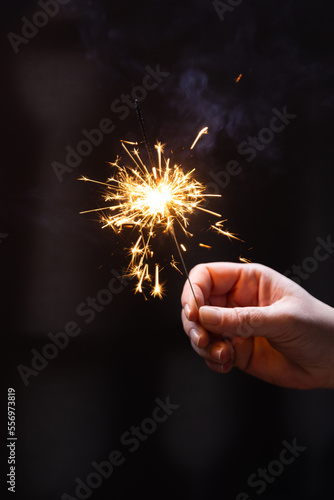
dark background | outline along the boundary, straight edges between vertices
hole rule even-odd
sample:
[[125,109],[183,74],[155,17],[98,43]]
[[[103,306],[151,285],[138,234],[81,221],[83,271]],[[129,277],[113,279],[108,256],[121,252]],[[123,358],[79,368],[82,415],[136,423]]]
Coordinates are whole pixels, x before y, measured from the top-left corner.
[[[6,387],[16,388],[17,430],[17,499],[59,499],[64,492],[75,497],[75,478],[85,479],[94,470],[91,463],[106,460],[113,449],[121,450],[127,460],[91,494],[91,498],[169,498],[180,495],[196,499],[235,499],[242,490],[253,499],[313,499],[333,497],[332,467],[334,447],[333,392],[322,390],[304,392],[274,387],[234,370],[224,377],[212,372],[191,349],[180,322],[180,297],[185,277],[165,265],[166,295],[162,301],[133,294],[131,282],[89,324],[76,313],[77,306],[106,287],[113,269],[119,274],[128,262],[124,247],[128,242],[101,228],[92,215],[79,215],[80,211],[98,206],[101,201],[99,188],[76,180],[83,174],[103,181],[111,174],[107,162],[122,154],[120,139],[140,140],[140,129],[133,109],[124,120],[109,108],[113,101],[142,83],[149,66],[170,73],[141,103],[149,137],[161,140],[187,168],[195,164],[198,177],[205,184],[213,181],[210,172],[222,172],[229,160],[237,160],[242,168],[210,205],[227,219],[228,230],[238,233],[243,243],[206,232],[212,219],[209,215],[192,219],[193,240],[185,241],[190,250],[185,256],[189,269],[198,262],[222,260],[238,261],[240,256],[268,265],[283,273],[312,255],[318,238],[333,234],[333,10],[330,1],[282,0],[243,1],[220,19],[212,3],[201,0],[157,2],[70,1],[15,54],[7,35],[11,32],[21,35],[24,15],[30,20],[41,9],[37,2],[16,1],[2,8],[1,82],[2,86],[1,222],[2,308],[2,416],[6,416]],[[95,129],[102,118],[109,117],[116,129],[59,182],[51,163],[65,162],[66,146],[76,147],[83,138],[82,129]],[[69,321],[76,321],[82,331],[25,386],[16,366],[30,366],[32,349],[42,352],[50,333],[62,332]],[[119,440],[123,433],[152,415],[156,398],[168,398],[180,407],[132,454]],[[284,109],[298,116],[251,163],[237,151],[240,143],[269,125],[273,108]],[[307,449],[260,494],[246,483],[250,475],[279,457],[283,440],[294,441]],[[334,259],[332,255],[300,283],[311,293],[334,307],[333,292]],[[191,159],[187,150],[199,130],[207,124],[210,133],[202,139]],[[161,258],[174,251],[173,242],[161,237]],[[198,241],[211,242],[214,248],[210,251],[198,248]],[[2,482],[9,467],[3,460]],[[5,443],[6,423],[1,434]]]

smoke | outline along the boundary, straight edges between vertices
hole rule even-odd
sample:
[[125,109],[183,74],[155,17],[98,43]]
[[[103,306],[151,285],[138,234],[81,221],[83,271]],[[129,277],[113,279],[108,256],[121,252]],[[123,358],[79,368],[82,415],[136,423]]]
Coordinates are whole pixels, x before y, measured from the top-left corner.
[[[331,90],[334,78],[334,73],[331,61],[333,46],[330,18],[332,7],[322,1],[315,7],[312,0],[258,0],[243,2],[224,14],[224,21],[220,20],[213,3],[202,0],[171,1],[166,4],[156,3],[146,0],[139,5],[135,2],[113,5],[106,1],[90,0],[74,0],[68,5],[86,48],[87,58],[95,62],[102,76],[101,82],[110,88],[110,95],[117,95],[122,88],[125,92],[142,80],[145,66],[160,64],[161,68],[169,72],[171,76],[151,94],[145,104],[145,118],[154,130],[154,140],[158,137],[178,148],[191,143],[199,128],[208,125],[210,133],[198,146],[198,152],[209,154],[222,147],[235,149],[240,142],[255,134],[269,123],[273,108],[287,106],[291,113],[302,114],[305,122],[321,125],[330,119],[334,105],[334,99]],[[271,146],[261,153],[262,160],[281,161],[284,156],[284,142],[287,136],[280,135]]]
[[[269,2],[266,10],[263,2],[255,2],[251,5],[241,5],[219,26],[221,33],[216,29],[208,30],[209,22],[198,26],[198,40],[192,47],[193,53],[191,57],[187,49],[181,56],[177,66],[184,69],[179,73],[176,86],[170,90],[173,95],[173,109],[178,119],[185,116],[189,122],[185,124],[188,136],[195,125],[205,124],[209,126],[211,132],[210,139],[204,142],[210,152],[216,142],[231,142],[236,145],[268,124],[273,108],[287,106],[291,113],[302,114],[305,123],[318,124],[328,120],[333,111],[334,98],[331,91],[334,77],[333,67],[331,63],[332,43],[328,46],[321,44],[321,50],[316,50],[310,42],[310,37],[315,38],[322,29],[327,29],[327,36],[331,28],[322,20],[326,16],[325,12],[317,13],[318,25],[314,26],[317,20],[312,19],[312,12],[305,16],[308,4],[299,9],[296,2]],[[270,147],[263,152],[262,158],[281,160],[283,135]],[[301,9],[304,13],[304,20],[299,17]],[[322,33],[319,39],[326,39],[326,34]],[[236,84],[236,78],[241,74],[240,80]]]

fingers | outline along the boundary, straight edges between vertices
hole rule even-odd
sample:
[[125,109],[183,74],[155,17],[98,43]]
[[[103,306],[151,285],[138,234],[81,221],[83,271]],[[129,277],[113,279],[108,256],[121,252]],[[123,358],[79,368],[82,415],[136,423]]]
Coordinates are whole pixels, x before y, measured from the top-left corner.
[[232,370],[233,366],[233,362],[231,360],[224,364],[221,364],[209,361],[210,360],[205,360],[206,363],[209,368],[218,373],[227,373]]
[[191,271],[189,276],[192,283],[194,285],[200,289],[205,299],[212,295],[220,295],[225,294],[231,290],[239,279],[246,266],[243,264],[223,262],[217,262],[215,263],[200,264],[194,267]]
[[198,308],[206,304],[210,296],[212,287],[212,277],[208,268],[205,264],[200,264],[191,270],[188,281],[186,280],[181,298],[182,307],[185,309],[188,319],[192,321],[198,321]]
[[227,345],[223,341],[219,341],[210,343],[204,348],[199,347],[191,341],[192,347],[196,353],[206,360],[220,365],[223,364],[223,365],[232,360],[231,359],[231,354],[229,349]]
[[234,366],[260,379],[286,387],[303,388],[313,386],[303,365],[306,359],[308,366],[312,357],[313,335],[303,336],[305,325],[315,325],[314,318],[319,315],[310,305],[310,296],[295,283],[271,269],[257,264],[210,263],[197,266],[190,273],[191,286],[188,280],[185,284],[181,299],[183,308],[182,315],[183,325],[195,352],[204,359],[208,367],[218,373],[227,373]]
[[181,315],[182,320],[184,329],[187,335],[195,345],[201,348],[205,347],[209,344],[210,340],[209,336],[206,330],[198,323],[188,320],[185,309],[183,309]]
[[264,336],[269,339],[275,337],[281,330],[285,314],[282,312],[279,304],[272,304],[274,305],[263,307],[227,307],[205,306],[201,307],[198,314],[199,322],[203,328],[215,334],[230,337],[239,337],[244,338],[258,336]]
[[[198,320],[198,308],[206,304],[224,306],[253,306],[258,305],[259,285],[261,275],[264,271],[264,266],[256,264],[244,264],[219,262],[215,263],[201,264],[194,267],[191,271],[189,277],[190,281],[186,281],[181,298],[182,306],[187,309],[187,315],[193,321]],[[195,302],[194,293],[196,297]]]
[[204,305],[205,301],[203,293],[201,288],[197,284],[193,283],[190,284],[188,279],[185,283],[183,291],[181,298],[181,302],[187,316],[189,320],[194,321],[198,321],[198,308]]
[[270,341],[274,341],[284,334],[282,328],[289,315],[289,302],[286,301],[282,292],[287,285],[281,281],[281,276],[273,270],[257,264],[215,263],[197,265],[190,273],[191,285],[188,279],[185,284],[181,299],[183,308],[182,315],[184,329],[191,340],[192,347],[206,362],[209,367],[218,373],[227,372],[235,365],[242,369],[247,371],[253,357],[254,339],[258,337],[266,338]]
[[234,356],[234,349],[229,339],[226,339],[226,343],[222,338],[211,335],[198,323],[190,321],[187,317],[185,310],[183,308],[182,313],[182,320],[185,332],[190,339],[192,347],[196,353],[202,357],[213,370],[219,373],[226,373],[232,369]]
[[[253,305],[254,298],[258,288],[258,283],[263,266],[255,264],[243,264],[223,262],[201,264],[194,267],[191,271],[189,277],[193,287],[199,306],[204,305],[211,296],[225,296],[238,286],[242,292],[242,300],[246,302],[239,305]],[[191,287],[188,281],[185,284],[181,299],[183,307],[187,303],[191,306],[194,302]]]

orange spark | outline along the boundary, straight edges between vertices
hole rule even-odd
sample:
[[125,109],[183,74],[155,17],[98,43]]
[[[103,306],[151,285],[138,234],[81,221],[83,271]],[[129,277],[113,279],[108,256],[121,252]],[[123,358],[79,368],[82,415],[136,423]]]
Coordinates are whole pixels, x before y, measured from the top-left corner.
[[207,134],[208,132],[208,127],[204,127],[198,134],[191,147],[189,148],[192,149],[193,149],[200,138],[203,134]]

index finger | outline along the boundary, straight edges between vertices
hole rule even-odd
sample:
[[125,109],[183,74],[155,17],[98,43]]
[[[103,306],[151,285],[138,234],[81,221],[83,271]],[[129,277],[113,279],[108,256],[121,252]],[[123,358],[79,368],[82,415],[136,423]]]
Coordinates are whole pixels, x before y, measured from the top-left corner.
[[[206,305],[212,305],[209,301],[210,298],[214,300],[214,297],[219,297],[221,307],[227,306],[227,294],[236,289],[237,285],[242,279],[242,277],[246,278],[249,283],[254,280],[254,269],[251,269],[252,265],[227,262],[216,262],[212,263],[199,264],[191,270],[189,276],[191,284],[187,281],[184,286],[181,301],[183,307],[187,307],[189,319],[196,322],[198,315],[198,309],[192,291],[193,290],[199,307]],[[254,294],[254,288],[253,286],[244,292],[246,296]],[[245,305],[251,298],[245,296]]]

